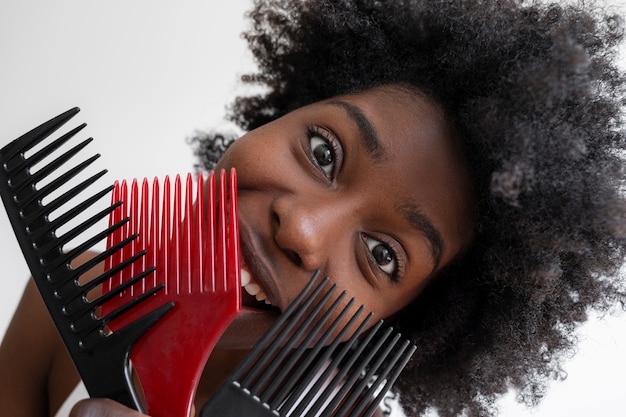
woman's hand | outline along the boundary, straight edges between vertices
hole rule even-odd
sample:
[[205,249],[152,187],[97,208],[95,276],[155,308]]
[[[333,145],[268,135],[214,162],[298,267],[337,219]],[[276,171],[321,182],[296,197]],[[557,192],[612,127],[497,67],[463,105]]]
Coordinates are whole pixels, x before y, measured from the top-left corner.
[[[148,417],[144,414],[142,414],[137,411],[112,400],[104,398],[92,398],[82,400],[75,404],[70,413],[69,417]],[[195,409],[192,405],[191,416],[195,415]]]
[[72,409],[69,417],[146,417],[146,415],[140,413],[119,403],[109,399],[101,398],[94,398],[92,399],[85,399],[78,402]]

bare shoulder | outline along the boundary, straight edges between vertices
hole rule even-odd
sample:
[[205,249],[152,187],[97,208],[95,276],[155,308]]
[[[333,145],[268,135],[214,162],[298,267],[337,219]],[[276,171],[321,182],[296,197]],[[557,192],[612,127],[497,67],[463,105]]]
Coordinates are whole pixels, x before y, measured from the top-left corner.
[[[54,415],[79,381],[79,377],[60,337],[57,332],[32,278],[28,283],[0,346],[0,407],[6,415],[17,417],[25,417]],[[101,271],[102,265],[87,272],[83,278],[89,280]],[[77,265],[92,257],[94,253],[88,253],[77,259]]]

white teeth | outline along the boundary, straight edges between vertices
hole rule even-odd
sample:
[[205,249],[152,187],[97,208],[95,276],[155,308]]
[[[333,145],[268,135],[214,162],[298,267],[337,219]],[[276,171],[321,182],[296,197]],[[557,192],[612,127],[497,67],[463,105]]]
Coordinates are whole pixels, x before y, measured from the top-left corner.
[[241,286],[244,287],[249,284],[251,280],[251,276],[249,272],[243,269],[241,269],[240,277],[241,281]]
[[254,296],[255,295],[259,293],[261,289],[259,285],[254,283],[250,283],[252,284],[249,284],[244,287],[246,291],[249,294]]
[[268,305],[272,303],[270,303],[266,294],[259,284],[254,281],[250,273],[246,269],[241,269],[241,273],[240,275],[241,281],[241,285],[244,289],[249,295],[255,296],[257,301],[263,301]]

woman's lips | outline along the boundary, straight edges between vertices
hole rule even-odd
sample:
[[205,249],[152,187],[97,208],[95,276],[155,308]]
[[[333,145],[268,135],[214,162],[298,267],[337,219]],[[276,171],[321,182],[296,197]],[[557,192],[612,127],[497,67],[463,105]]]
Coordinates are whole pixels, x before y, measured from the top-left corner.
[[246,268],[245,266],[242,266],[241,271],[241,285],[244,289],[246,293],[255,298],[258,302],[262,302],[269,306],[272,305],[265,291],[261,286]]
[[[280,310],[270,303],[273,299],[271,290],[266,289],[266,280],[271,280],[271,274],[263,267],[266,265],[258,265],[262,252],[255,247],[255,238],[240,215],[239,221],[241,265],[242,307],[240,312],[233,320],[217,342],[216,348],[225,349],[250,349],[271,327],[280,315]],[[255,262],[252,266],[247,262]],[[249,294],[257,292],[254,296]],[[258,286],[258,293],[255,286]]]
[[259,236],[253,232],[245,223],[240,216],[239,221],[240,242],[241,256],[241,285],[244,289],[243,294],[243,304],[246,306],[263,309],[274,308],[281,309],[280,294],[275,292],[277,290],[273,285],[274,281],[273,271],[266,262],[266,253],[263,249],[263,245],[259,241]]
[[[242,293],[242,303],[243,307],[238,315],[233,320],[220,339],[217,344],[217,348],[232,349],[250,349],[265,332],[268,331],[280,314],[280,310],[272,306],[267,298],[263,301],[258,301],[259,293],[266,294],[261,286],[253,277],[242,259],[241,270],[241,283],[244,290]],[[250,291],[254,292],[257,285],[259,289],[255,296],[249,294]]]

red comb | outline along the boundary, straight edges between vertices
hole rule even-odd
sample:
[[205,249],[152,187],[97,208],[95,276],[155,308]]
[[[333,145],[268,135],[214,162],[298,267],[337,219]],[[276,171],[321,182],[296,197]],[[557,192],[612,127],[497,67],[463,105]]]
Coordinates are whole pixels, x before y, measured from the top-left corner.
[[129,188],[125,181],[115,186],[113,200],[127,202],[111,214],[109,223],[114,224],[128,216],[131,220],[126,228],[111,235],[106,246],[112,247],[135,233],[139,236],[132,245],[127,245],[124,253],[119,253],[120,260],[112,259],[104,267],[108,269],[130,255],[146,250],[146,255],[105,282],[103,291],[117,286],[154,264],[155,273],[102,306],[102,315],[160,284],[165,289],[138,306],[133,313],[109,324],[112,330],[123,327],[127,321],[146,313],[169,301],[175,302],[174,308],[137,342],[131,353],[132,365],[143,390],[147,412],[154,417],[188,417],[190,413],[198,382],[207,359],[224,330],[241,309],[241,298],[236,187],[236,174],[232,168],[227,188],[226,172],[221,170],[217,208],[215,175],[212,171],[205,187],[203,176],[199,174],[194,198],[192,175],[187,176],[183,201],[182,185],[179,175],[174,182],[173,204],[169,177],[164,180],[162,199],[159,195],[160,186],[155,178],[151,191],[147,179],[142,182],[140,191],[136,179]]

